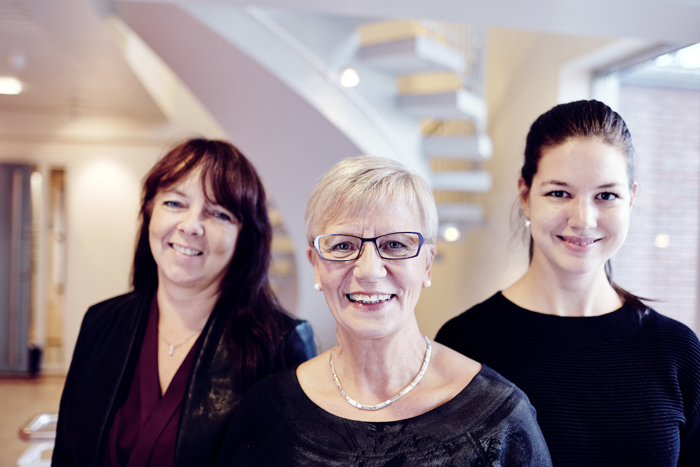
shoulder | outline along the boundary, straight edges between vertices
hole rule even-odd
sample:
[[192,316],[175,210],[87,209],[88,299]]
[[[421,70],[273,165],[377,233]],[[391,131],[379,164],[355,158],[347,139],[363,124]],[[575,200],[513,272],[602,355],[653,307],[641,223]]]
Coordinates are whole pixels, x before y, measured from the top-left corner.
[[111,298],[91,306],[87,311],[82,322],[80,334],[97,331],[101,329],[107,332],[117,332],[124,326],[130,326],[141,311],[148,308],[152,295],[152,291],[135,291],[126,294]]
[[463,390],[452,400],[436,409],[441,429],[447,429],[455,439],[466,436],[477,449],[483,461],[490,465],[551,466],[551,461],[545,441],[536,419],[536,413],[525,394],[512,383],[484,364],[481,370]]
[[303,337],[313,337],[313,332],[311,326],[307,321],[294,318],[281,309],[276,312],[278,325],[280,332],[280,337],[282,340],[290,336],[297,335]]
[[665,316],[650,308],[643,312],[639,312],[639,317],[640,329],[647,334],[649,340],[667,355],[677,355],[681,357],[690,358],[696,361],[700,366],[700,341],[695,333],[689,327],[682,323],[669,317]]
[[152,291],[134,291],[132,292],[111,298],[90,306],[84,318],[84,322],[97,322],[112,319],[116,316],[118,317],[129,311],[139,309],[145,302],[147,305],[152,297]]
[[254,457],[286,421],[284,407],[288,406],[295,407],[291,394],[295,394],[296,379],[294,375],[295,368],[289,368],[278,373],[269,376],[251,386],[243,396],[236,408],[219,453],[219,461],[217,465],[241,465],[240,458],[249,459]]
[[313,357],[317,354],[313,333],[311,326],[307,321],[297,319],[292,317],[283,311],[278,311],[279,347],[279,358],[278,369],[294,366],[307,360]]
[[489,367],[484,365],[471,384],[474,396],[470,402],[471,412],[477,414],[472,431],[476,442],[488,451],[498,449],[503,465],[535,465],[539,466],[552,465],[547,446],[537,421],[536,412],[526,395],[519,388]]
[[475,305],[459,315],[451,319],[440,328],[435,340],[448,346],[454,348],[453,341],[461,342],[464,338],[464,334],[479,327],[485,326],[496,318],[495,313],[503,308],[509,302],[498,292],[483,302]]

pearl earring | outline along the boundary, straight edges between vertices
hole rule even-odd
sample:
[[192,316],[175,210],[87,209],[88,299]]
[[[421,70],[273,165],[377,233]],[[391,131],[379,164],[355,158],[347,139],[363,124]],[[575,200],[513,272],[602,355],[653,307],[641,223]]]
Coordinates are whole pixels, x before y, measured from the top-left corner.
[[432,284],[430,280],[425,280],[423,284],[425,288],[429,288],[431,285]]
[[316,283],[314,285],[314,289],[317,291],[321,291],[322,289],[320,284]]
[[524,223],[524,224],[526,228],[530,228],[531,224],[531,221],[529,219],[525,218]]

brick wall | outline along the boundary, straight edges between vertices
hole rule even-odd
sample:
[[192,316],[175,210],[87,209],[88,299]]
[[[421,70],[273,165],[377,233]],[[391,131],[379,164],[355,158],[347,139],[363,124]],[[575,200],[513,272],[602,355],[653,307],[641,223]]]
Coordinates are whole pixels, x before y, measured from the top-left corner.
[[[658,300],[649,304],[658,311],[686,324],[697,331],[700,326],[698,315],[698,253],[700,239],[700,91],[628,85],[620,86],[619,111],[629,126],[637,154],[636,177],[640,185],[628,239],[613,260],[614,280],[632,293]],[[658,235],[666,235],[671,239],[666,249],[654,245]]]

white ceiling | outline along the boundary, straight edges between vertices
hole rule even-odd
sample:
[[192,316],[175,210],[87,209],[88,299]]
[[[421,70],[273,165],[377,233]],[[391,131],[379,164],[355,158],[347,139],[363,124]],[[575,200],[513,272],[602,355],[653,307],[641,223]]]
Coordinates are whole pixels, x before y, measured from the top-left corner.
[[[107,25],[100,14],[110,11],[111,0],[0,0],[0,76],[16,76],[26,84],[26,91],[18,96],[0,96],[0,112],[27,111],[83,113],[105,113],[154,119],[164,118],[157,107],[126,64],[114,44]],[[683,45],[700,41],[700,0],[430,0],[266,0],[145,0],[172,3],[214,3],[241,7],[254,6],[358,18],[377,19],[401,17],[438,19],[489,26],[536,30],[545,32],[608,37],[636,37]],[[26,57],[26,66],[20,69],[12,65],[10,57],[19,55]]]
[[114,0],[119,1],[139,1],[180,4],[215,4],[241,7],[252,6],[305,11],[340,16],[351,16],[365,18],[426,18],[494,27],[500,27],[566,34],[611,37],[631,37],[686,44],[700,42],[700,0],[199,0],[198,0]]
[[[106,114],[153,119],[162,118],[162,114],[126,64],[110,36],[106,22],[99,18],[92,4],[84,0],[0,0],[0,76],[15,76],[25,84],[25,92],[16,96],[0,95],[0,112],[19,111],[82,114]],[[25,67],[17,67],[17,56],[24,56]]]

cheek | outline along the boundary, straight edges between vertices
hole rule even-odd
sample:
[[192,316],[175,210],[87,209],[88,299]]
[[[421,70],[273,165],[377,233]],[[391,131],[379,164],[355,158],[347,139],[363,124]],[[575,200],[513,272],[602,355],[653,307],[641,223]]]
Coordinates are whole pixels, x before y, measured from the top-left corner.
[[602,221],[606,229],[610,231],[610,233],[622,238],[624,240],[628,233],[630,222],[630,213],[624,209],[620,209],[619,211],[609,213],[607,216],[603,216]]
[[149,240],[152,247],[161,243],[164,235],[164,225],[161,216],[154,213],[150,221],[148,229],[149,235]]
[[238,231],[237,230],[233,232],[225,228],[224,230],[216,232],[216,236],[213,247],[214,252],[222,256],[227,262],[231,260],[235,251]]

